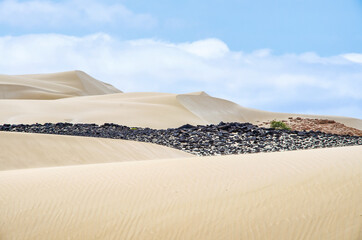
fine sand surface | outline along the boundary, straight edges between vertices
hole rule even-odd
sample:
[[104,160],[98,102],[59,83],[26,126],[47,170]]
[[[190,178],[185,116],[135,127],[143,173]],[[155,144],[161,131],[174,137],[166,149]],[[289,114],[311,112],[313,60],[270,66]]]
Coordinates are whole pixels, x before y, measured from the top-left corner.
[[71,71],[67,72],[44,74],[12,75],[14,76],[0,74],[0,99],[39,99],[43,100],[48,99],[55,99],[78,96],[93,95],[116,93],[120,92],[119,90],[108,84],[95,79],[81,71]]
[[[362,240],[362,146],[282,152],[206,157],[197,157],[181,151],[154,144],[110,139],[8,132],[0,132],[0,239],[165,239],[278,239],[335,239]],[[184,94],[154,93],[124,93],[110,85],[96,80],[80,70],[60,73],[10,76],[0,74],[0,124],[9,123],[25,124],[53,122],[90,123],[102,124],[107,122],[130,126],[158,128],[178,127],[186,123],[195,125],[225,122],[250,122],[256,124],[274,119],[283,120],[293,117],[328,119],[362,130],[362,120],[347,117],[321,116],[267,112],[243,107],[226,100],[212,97],[203,92]]]
[[178,150],[154,144],[131,141],[97,138],[91,138],[71,136],[19,133],[0,132],[0,171],[4,170],[45,167],[86,164],[116,162],[142,160],[149,160],[171,158],[191,157],[191,154]]
[[184,94],[152,93],[145,92],[131,93],[123,93],[109,84],[97,80],[81,71],[71,71],[58,73],[18,75],[13,76],[7,75],[0,75],[0,123],[33,123],[60,122],[83,123],[93,123],[102,124],[108,122],[129,126],[159,128],[179,127],[184,124],[215,124],[221,121],[228,122],[248,122],[256,124],[264,121],[279,120],[285,120],[289,117],[326,118],[335,120],[348,126],[362,130],[362,120],[353,118],[330,116],[323,116],[267,112],[243,107],[230,101],[213,97],[203,92]]
[[160,129],[164,128],[177,127],[187,123],[196,125],[215,124],[221,121],[228,122],[247,122],[256,123],[276,119],[286,119],[291,116],[294,117],[326,118],[335,120],[351,127],[362,129],[362,120],[344,117],[303,115],[267,112],[243,107],[227,100],[212,97],[202,92],[198,93],[186,94],[152,93],[120,93],[103,95],[76,97],[53,100],[22,100],[6,99],[0,100],[0,123],[32,123],[61,122],[84,123],[94,123],[101,124],[110,122],[122,125],[140,127],[148,127]]
[[0,171],[0,239],[164,239],[301,239],[361,239],[362,219],[362,148],[358,146],[339,148],[226,156],[200,157],[160,160],[113,163],[6,171]]

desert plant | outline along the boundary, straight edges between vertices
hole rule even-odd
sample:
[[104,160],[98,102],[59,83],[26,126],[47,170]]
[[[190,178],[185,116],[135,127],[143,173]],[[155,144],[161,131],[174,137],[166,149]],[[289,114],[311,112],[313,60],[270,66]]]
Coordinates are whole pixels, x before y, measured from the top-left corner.
[[135,127],[133,127],[129,129],[133,130],[137,130],[139,128]]
[[283,122],[279,121],[272,121],[270,125],[271,128],[278,129],[291,130],[291,129],[288,125]]

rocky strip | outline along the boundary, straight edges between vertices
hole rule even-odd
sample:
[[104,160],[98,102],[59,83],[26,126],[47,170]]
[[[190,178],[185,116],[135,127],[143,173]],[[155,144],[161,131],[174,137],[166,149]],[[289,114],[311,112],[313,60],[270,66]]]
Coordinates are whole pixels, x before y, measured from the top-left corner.
[[249,123],[221,123],[217,125],[196,126],[186,125],[176,128],[161,130],[146,128],[132,128],[115,124],[109,123],[102,125],[90,124],[52,123],[27,125],[23,124],[12,125],[8,124],[0,125],[0,131],[22,132],[79,136],[108,138],[130,140],[155,143],[182,150],[197,155],[215,155],[238,154],[295,150],[345,146],[362,145],[362,137],[345,135],[337,135],[325,133],[318,131],[298,131],[278,130],[267,128],[258,127]]
[[[301,131],[319,131],[332,134],[344,135],[357,136],[362,136],[362,132],[361,130],[345,126],[344,124],[337,122],[333,120],[325,119],[317,119],[303,118],[297,117],[295,118],[291,117],[287,119],[289,120],[281,120],[281,122],[283,122],[289,126],[292,130]],[[270,126],[270,122],[264,122],[260,124],[258,125],[262,127]]]

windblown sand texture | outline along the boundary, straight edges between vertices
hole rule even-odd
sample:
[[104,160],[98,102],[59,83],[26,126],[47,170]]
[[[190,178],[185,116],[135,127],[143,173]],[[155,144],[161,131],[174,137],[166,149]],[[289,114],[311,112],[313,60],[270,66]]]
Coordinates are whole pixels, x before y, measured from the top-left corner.
[[165,159],[187,157],[194,156],[182,151],[154,144],[131,141],[107,139],[101,138],[93,138],[69,136],[60,136],[40,134],[14,133],[0,132],[0,143],[1,147],[0,158],[0,170],[6,170],[45,167],[101,163],[146,160]]
[[67,72],[48,74],[38,74],[18,75],[12,76],[0,74],[0,99],[38,99],[42,100],[49,99],[57,99],[69,97],[91,95],[98,95],[122,92],[107,83],[101,82],[81,71],[71,71]]
[[[362,239],[362,146],[298,151],[205,157],[198,157],[173,149],[148,143],[95,138],[4,132],[0,132],[0,239],[212,239]],[[131,126],[159,128],[177,127],[183,124],[204,124],[233,121],[253,123],[306,115],[274,113],[245,108],[229,101],[212,97],[203,92],[187,94],[143,93],[124,93],[79,71],[62,73],[16,76],[0,75],[0,123],[68,122],[99,123],[111,122]],[[312,116],[319,119],[332,119],[353,128],[362,129],[362,120],[342,117]]]
[[[102,124],[108,122],[129,126],[159,128],[179,127],[184,124],[207,124],[223,122],[248,122],[255,123],[277,119],[287,119],[291,116],[295,117],[326,118],[335,120],[348,126],[362,130],[362,120],[353,118],[330,116],[319,116],[276,113],[263,111],[242,107],[232,102],[210,96],[203,92],[184,94],[154,93],[145,92],[129,93],[123,93],[108,84],[99,81],[80,71],[50,74],[22,75],[28,77],[19,81],[14,81],[13,85],[19,86],[38,86],[51,85],[51,91],[57,93],[57,97],[49,97],[49,87],[40,87],[24,91],[10,91],[6,88],[0,88],[0,96],[4,96],[0,103],[0,123],[33,123],[60,122],[83,123],[93,123]],[[0,79],[2,83],[12,82],[13,78],[20,77],[3,75]]]

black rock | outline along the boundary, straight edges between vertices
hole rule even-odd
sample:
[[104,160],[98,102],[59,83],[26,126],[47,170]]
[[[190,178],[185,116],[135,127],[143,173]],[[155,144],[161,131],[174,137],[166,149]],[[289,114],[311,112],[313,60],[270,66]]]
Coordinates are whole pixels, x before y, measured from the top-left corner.
[[188,124],[184,124],[186,125],[182,125],[182,126],[178,128],[181,129],[194,129],[195,127],[195,126]]
[[350,136],[342,136],[318,132],[305,132],[281,130],[277,130],[269,128],[261,128],[249,123],[227,123],[221,122],[217,125],[197,126],[186,124],[178,128],[171,128],[164,130],[159,130],[147,128],[132,128],[111,123],[106,123],[100,126],[93,124],[50,123],[25,125],[23,124],[12,125],[8,124],[0,125],[0,131],[32,132],[37,133],[97,137],[120,139],[150,142],[176,148],[197,155],[234,154],[291,150],[314,148],[343,146],[362,145],[362,137]]

